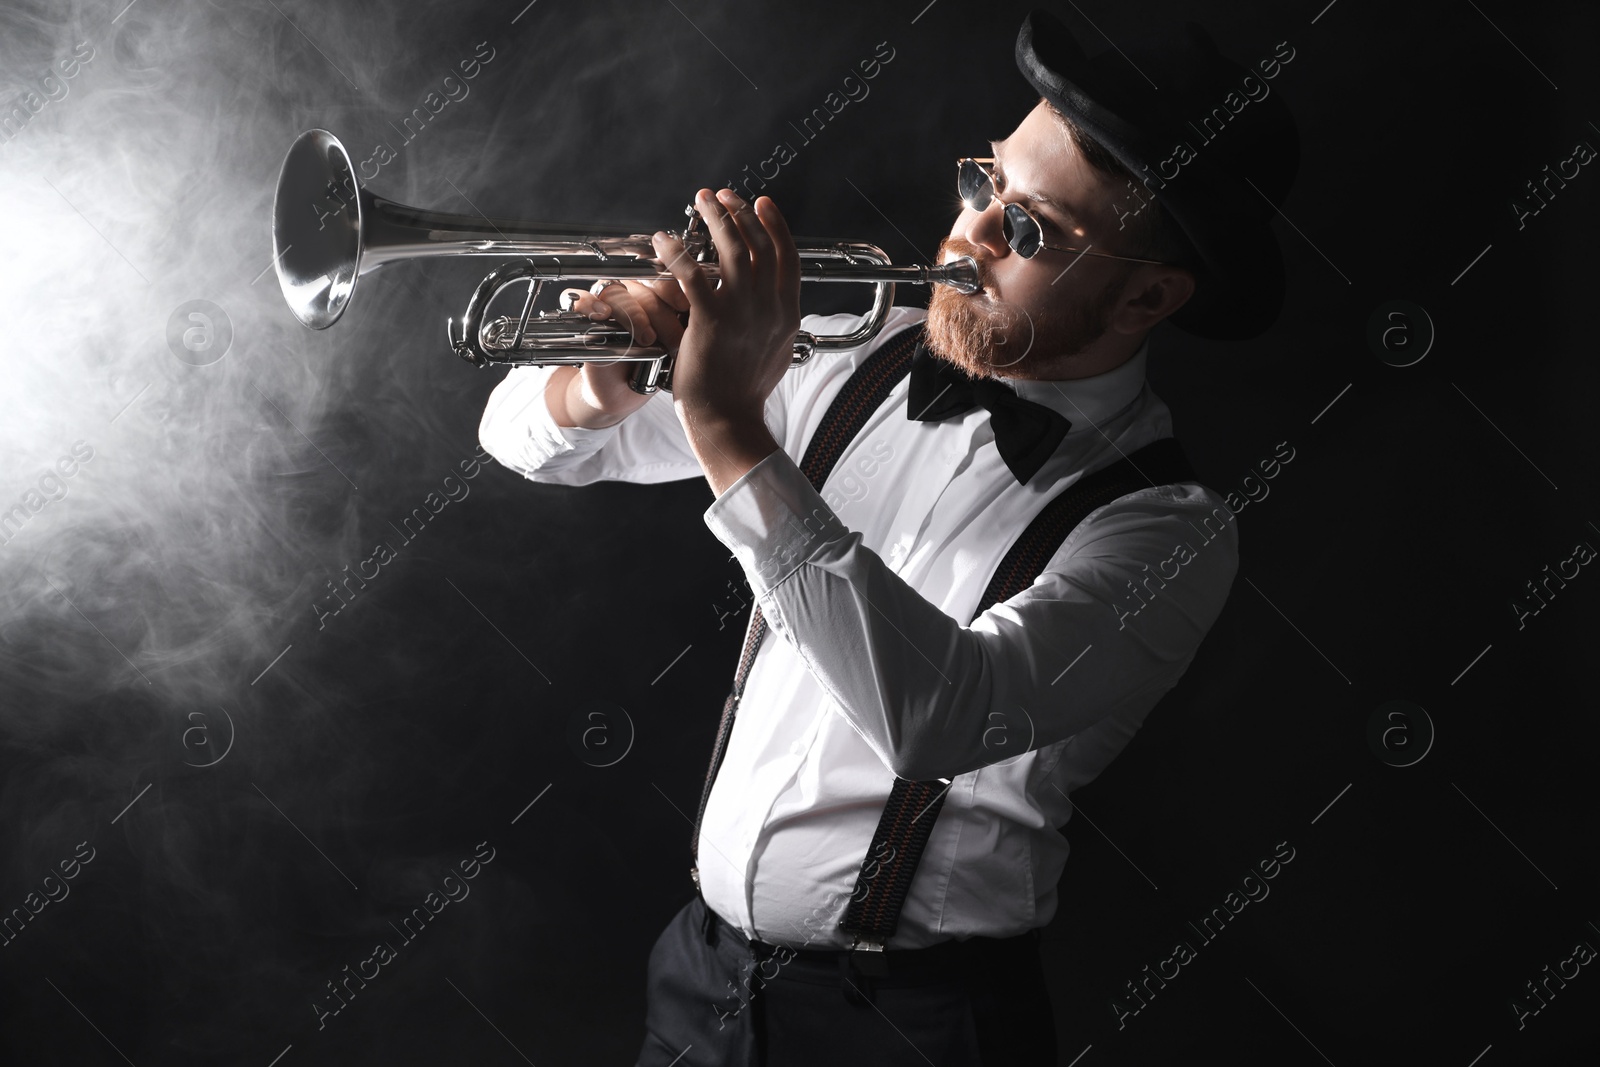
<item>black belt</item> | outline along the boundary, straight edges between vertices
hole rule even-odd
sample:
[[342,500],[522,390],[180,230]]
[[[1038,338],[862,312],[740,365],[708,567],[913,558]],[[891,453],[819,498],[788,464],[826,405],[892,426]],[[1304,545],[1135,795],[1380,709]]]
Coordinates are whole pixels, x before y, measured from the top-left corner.
[[1038,927],[1009,938],[975,937],[948,940],[920,949],[797,949],[748,938],[701,899],[706,917],[704,932],[708,944],[724,938],[748,947],[757,961],[773,961],[772,975],[786,973],[795,978],[817,982],[841,980],[847,998],[854,1000],[852,990],[863,990],[870,1000],[872,985],[920,984],[973,978],[975,972],[1037,964],[1041,935]]

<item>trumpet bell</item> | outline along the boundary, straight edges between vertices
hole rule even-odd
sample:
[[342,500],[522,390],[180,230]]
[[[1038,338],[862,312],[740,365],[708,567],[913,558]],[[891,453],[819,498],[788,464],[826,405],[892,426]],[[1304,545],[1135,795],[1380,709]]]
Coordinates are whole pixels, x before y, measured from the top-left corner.
[[314,129],[299,135],[284,159],[273,206],[273,248],[277,277],[290,310],[301,323],[313,329],[326,329],[341,317],[353,293],[360,270],[363,248],[363,195],[354,178],[350,156],[339,140],[326,130]]

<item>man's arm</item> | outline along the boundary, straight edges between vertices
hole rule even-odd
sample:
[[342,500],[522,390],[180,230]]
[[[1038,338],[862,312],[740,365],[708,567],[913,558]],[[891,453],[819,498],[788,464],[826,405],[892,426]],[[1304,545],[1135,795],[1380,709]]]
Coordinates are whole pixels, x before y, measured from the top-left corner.
[[706,513],[706,523],[739,559],[772,627],[792,643],[853,725],[895,774],[914,781],[950,777],[1061,741],[1118,712],[1147,709],[1180,678],[1221,608],[1237,569],[1237,528],[1212,516],[1220,501],[1212,491],[1191,485],[1148,490],[1107,505],[1078,528],[1033,587],[986,612],[966,628],[916,592],[839,521],[788,456],[780,451],[763,459],[719,496]]
[[674,279],[651,283],[613,283],[598,296],[573,290],[576,310],[601,318],[614,314],[627,322],[635,341],[675,351],[672,407],[680,425],[669,431],[659,403],[641,402],[626,387],[627,367],[586,364],[576,378],[544,368],[537,377],[528,369],[513,372],[492,395],[480,427],[480,440],[492,456],[532,479],[577,485],[603,479],[655,482],[690,477],[703,470],[716,494],[779,446],[768,426],[776,389],[791,365],[792,343],[799,328],[799,254],[787,227],[769,197],[748,206],[731,191],[700,190],[695,200],[716,245],[718,274],[715,284],[677,240],[663,231],[653,235],[654,247]]
[[[674,411],[671,395],[635,393],[627,384],[635,365],[587,363],[580,367],[523,367],[513,369],[491,394],[480,424],[479,438],[486,451],[504,465],[535,481],[574,485],[609,479],[649,483],[696,477],[703,468]],[[602,295],[573,289],[574,309],[597,319],[612,318],[629,326],[636,344],[676,348],[684,333],[678,314],[689,306],[677,284],[630,281],[608,285]],[[762,434],[768,423],[782,428],[781,397],[775,390],[758,415]]]
[[654,394],[634,411],[610,425],[591,427],[561,425],[551,410],[548,392],[553,377],[572,368],[527,367],[512,369],[491,394],[480,423],[479,438],[485,450],[501,464],[536,482],[577,486],[603,480],[623,480],[642,483],[664,482],[698,476],[702,472],[675,416],[670,397]]

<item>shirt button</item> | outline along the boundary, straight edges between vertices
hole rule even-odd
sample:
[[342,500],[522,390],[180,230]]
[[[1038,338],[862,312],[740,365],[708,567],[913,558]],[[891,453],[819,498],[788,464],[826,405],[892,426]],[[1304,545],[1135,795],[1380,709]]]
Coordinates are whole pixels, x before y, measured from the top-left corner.
[[804,755],[805,747],[802,741],[794,741],[789,748],[790,754],[797,756]]

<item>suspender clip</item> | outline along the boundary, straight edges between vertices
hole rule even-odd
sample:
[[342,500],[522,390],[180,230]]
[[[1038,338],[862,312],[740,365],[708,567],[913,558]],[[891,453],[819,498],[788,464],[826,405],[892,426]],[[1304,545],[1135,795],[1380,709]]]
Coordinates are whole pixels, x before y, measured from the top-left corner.
[[862,975],[877,977],[887,976],[890,970],[884,954],[885,944],[881,941],[856,935],[853,940],[849,954],[852,966]]

